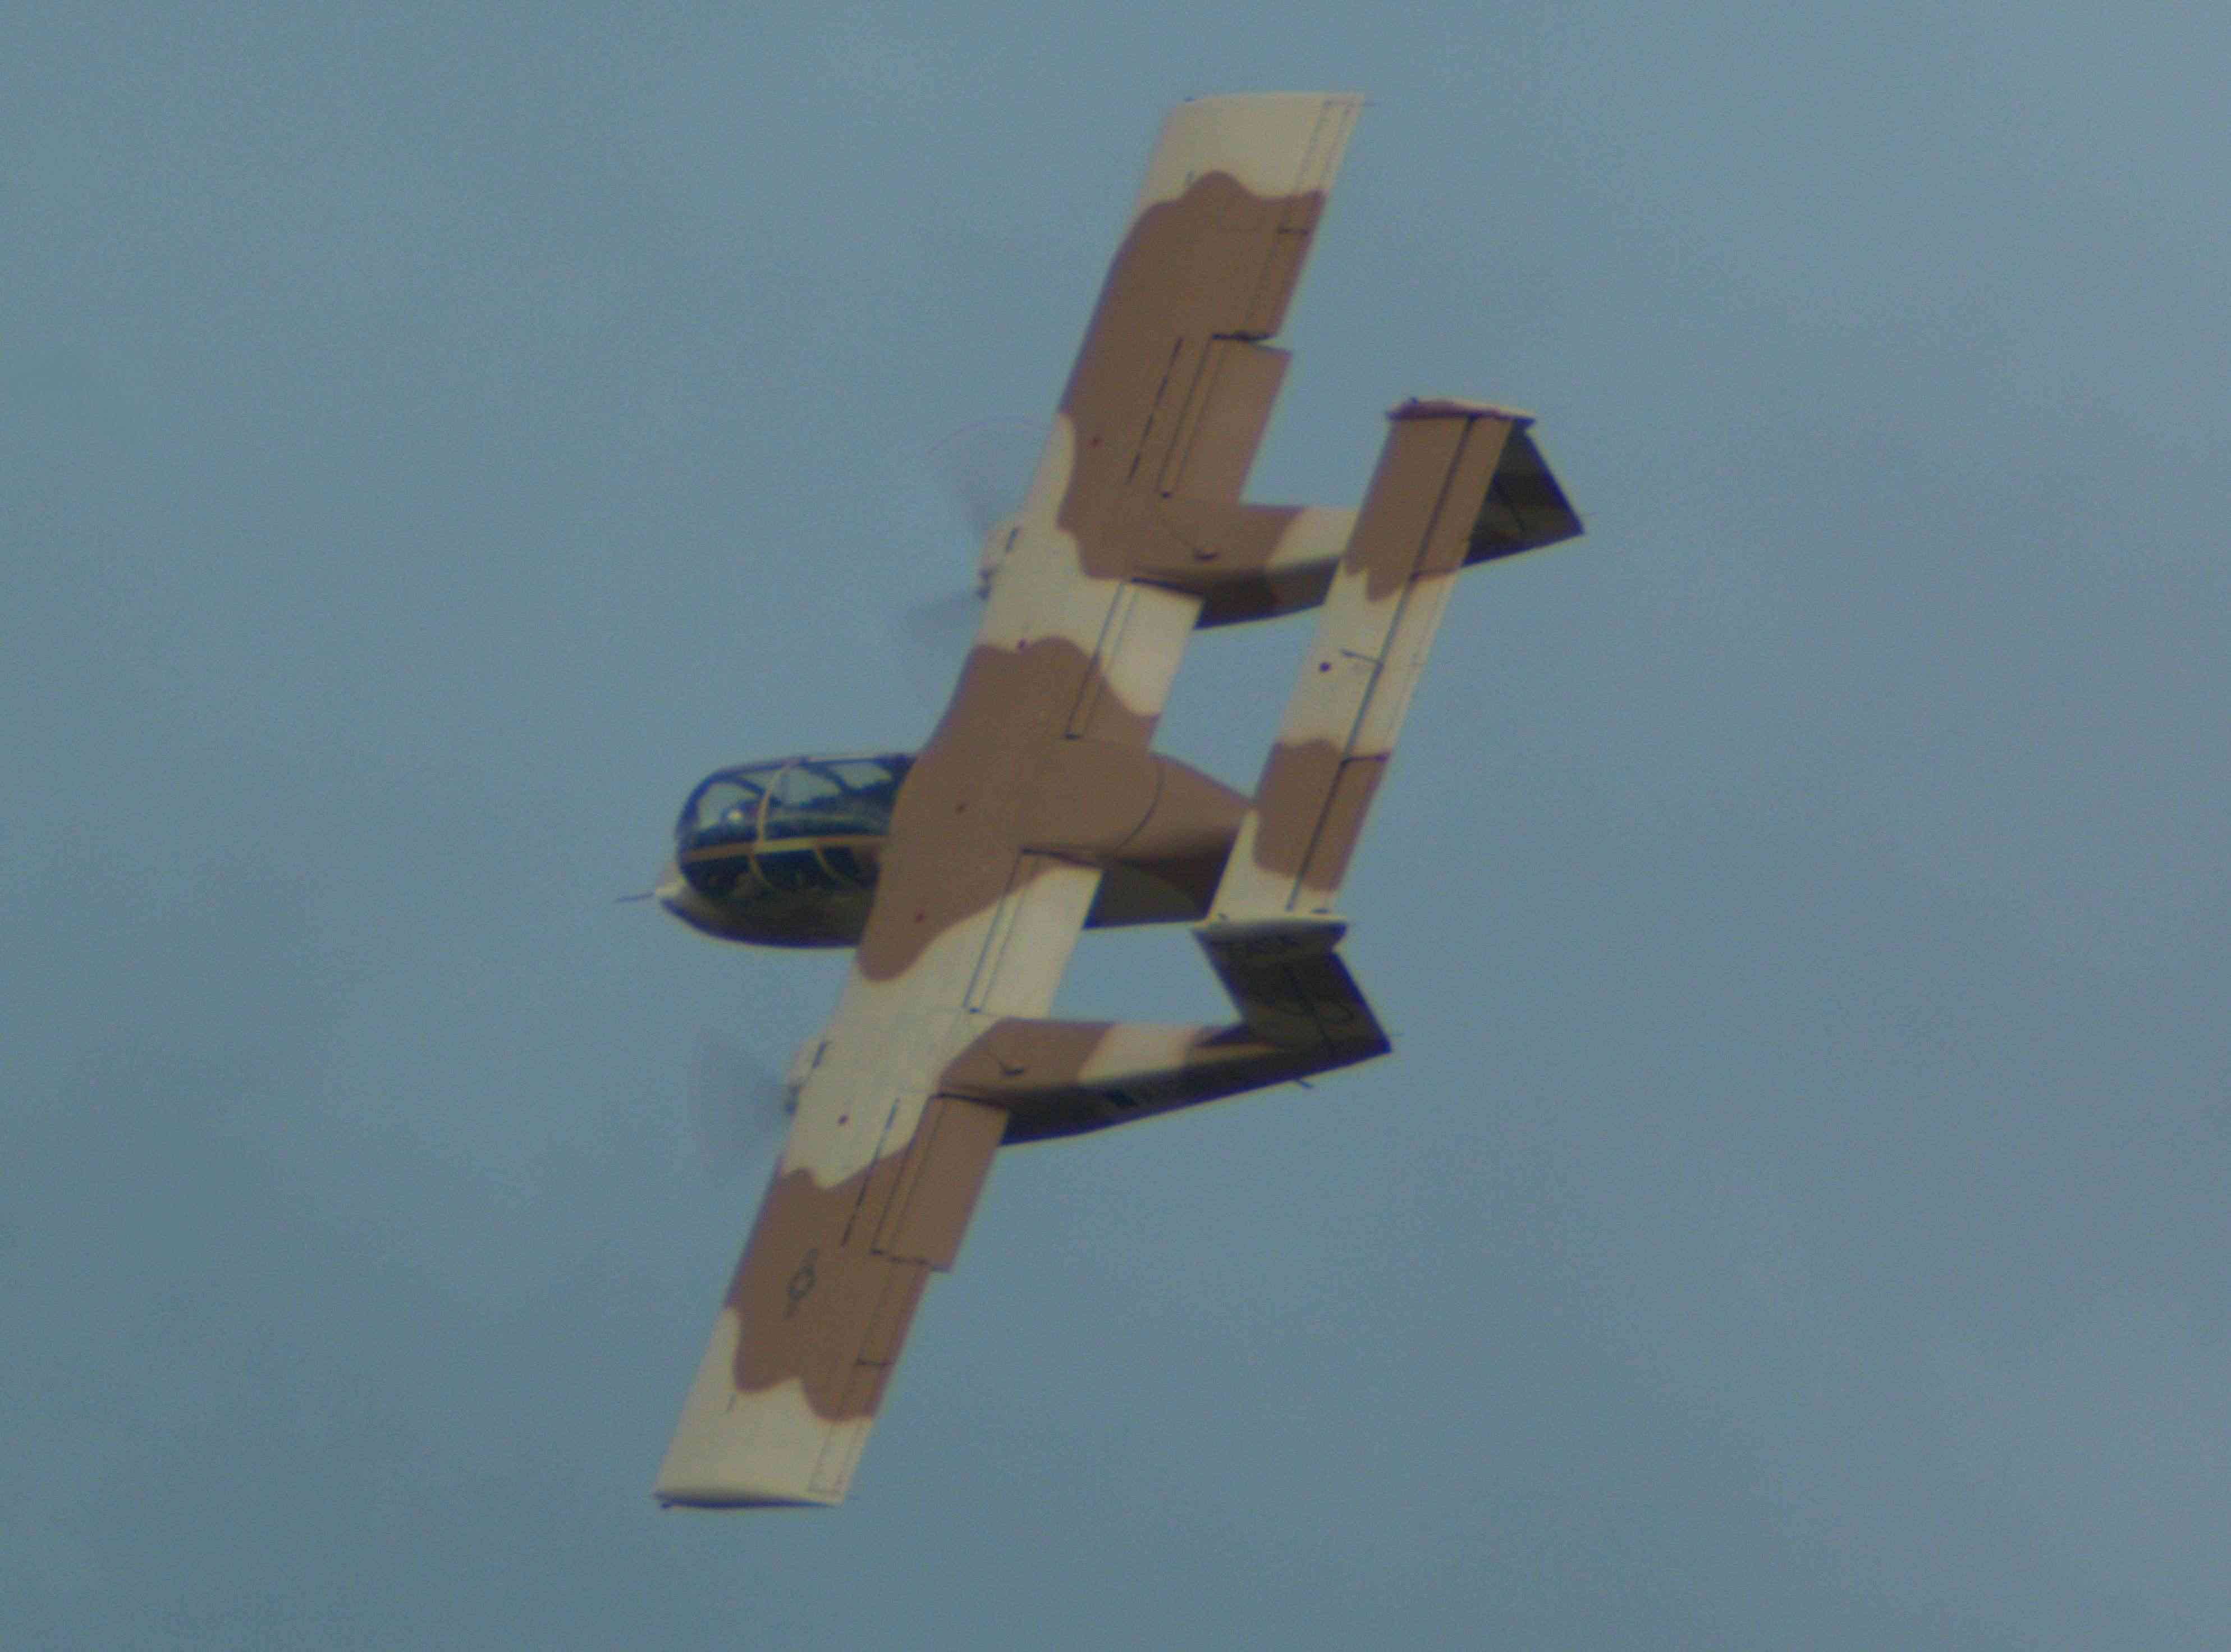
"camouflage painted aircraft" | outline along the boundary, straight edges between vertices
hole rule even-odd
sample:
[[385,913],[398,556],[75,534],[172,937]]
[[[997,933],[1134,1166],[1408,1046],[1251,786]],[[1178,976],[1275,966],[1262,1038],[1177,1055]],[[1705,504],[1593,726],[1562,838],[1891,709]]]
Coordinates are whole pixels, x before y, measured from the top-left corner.
[[[1020,511],[991,530],[978,568],[986,606],[949,707],[920,754],[776,761],[717,772],[689,797],[658,897],[687,923],[738,942],[857,949],[836,1014],[791,1067],[791,1130],[656,1481],[662,1503],[699,1507],[837,1504],[845,1493],[929,1273],[949,1269],[998,1147],[1082,1133],[1357,1063],[1390,1045],[1341,958],[1335,901],[1457,571],[1575,536],[1581,528],[1518,413],[1467,400],[1411,400],[1394,410],[1377,471],[1358,510],[1240,502],[1288,357],[1272,347],[1361,100],[1352,95],[1287,94],[1213,97],[1182,105],[1166,122]],[[1317,632],[1252,798],[1149,748],[1191,632],[1321,606]],[[1113,1024],[1046,1019],[1074,944],[1087,926],[1188,921],[1240,1017],[1226,1026]]]

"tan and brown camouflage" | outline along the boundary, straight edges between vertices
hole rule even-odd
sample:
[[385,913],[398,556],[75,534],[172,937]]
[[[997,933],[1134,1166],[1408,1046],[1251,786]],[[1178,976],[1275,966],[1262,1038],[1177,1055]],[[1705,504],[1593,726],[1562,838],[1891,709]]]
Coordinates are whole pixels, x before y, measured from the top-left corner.
[[[900,788],[848,982],[831,1022],[794,1066],[795,1119],[657,1480],[661,1501],[697,1507],[841,1501],[929,1272],[949,1268],[997,1146],[1083,1132],[1331,1069],[1386,1052],[1387,1040],[1339,956],[1335,900],[1458,570],[1575,534],[1580,528],[1519,415],[1471,402],[1412,401],[1395,410],[1377,472],[1360,510],[1243,504],[1240,497],[1287,361],[1273,347],[1361,100],[1348,94],[1280,94],[1208,98],[1180,107],[1163,128],[1022,509],[988,536],[980,566],[986,610],[949,708]],[[1274,748],[1251,800],[1148,748],[1191,632],[1316,606],[1322,618]],[[1044,1020],[1082,927],[1108,910],[1190,921],[1241,1017],[1229,1025],[1142,1026]],[[661,886],[689,920],[687,892]]]

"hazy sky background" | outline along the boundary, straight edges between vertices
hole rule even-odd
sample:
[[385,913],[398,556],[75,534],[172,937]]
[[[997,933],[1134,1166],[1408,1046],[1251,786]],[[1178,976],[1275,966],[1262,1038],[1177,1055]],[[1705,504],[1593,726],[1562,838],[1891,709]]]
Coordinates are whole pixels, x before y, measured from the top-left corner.
[[[2231,1296],[2228,1292],[2231,686],[2223,7],[1200,3],[1187,6],[23,8],[0,55],[0,1642],[11,1647],[1443,1646],[2219,1648],[2231,1641]],[[1000,1159],[955,1273],[934,1286],[849,1506],[833,1514],[663,1515],[647,1489],[760,1189],[758,1166],[710,1175],[691,1130],[691,1052],[710,1033],[781,1061],[828,1011],[843,960],[725,949],[615,896],[646,886],[684,792],[724,761],[915,743],[934,718],[897,617],[965,581],[973,554],[932,450],[950,431],[1050,409],[1164,108],[1188,94],[1297,86],[1372,94],[1285,342],[1297,351],[1255,496],[1352,503],[1399,398],[1471,394],[1529,408],[1589,536],[1465,580],[1348,891],[1352,957],[1400,1047],[1355,1073]],[[1307,625],[1203,638],[1180,675],[1165,745],[1251,783]],[[1064,1011],[1176,1020],[1221,1013],[1210,975],[1180,932],[1088,938]]]

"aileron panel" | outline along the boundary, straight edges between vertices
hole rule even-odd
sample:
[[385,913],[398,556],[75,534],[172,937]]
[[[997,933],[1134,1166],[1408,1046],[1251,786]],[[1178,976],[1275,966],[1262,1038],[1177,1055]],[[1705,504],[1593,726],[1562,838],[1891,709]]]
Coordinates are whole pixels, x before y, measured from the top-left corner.
[[942,1095],[932,1102],[879,1229],[875,1248],[892,1257],[948,1272],[953,1266],[966,1225],[1006,1128],[1006,1116],[998,1107]]

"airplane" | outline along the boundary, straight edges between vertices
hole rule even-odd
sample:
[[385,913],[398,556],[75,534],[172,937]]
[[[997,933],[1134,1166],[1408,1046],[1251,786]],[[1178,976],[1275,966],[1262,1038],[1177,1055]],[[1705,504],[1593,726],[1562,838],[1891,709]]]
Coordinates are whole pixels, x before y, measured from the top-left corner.
[[[1347,94],[1244,94],[1187,101],[1167,118],[1021,508],[988,533],[977,566],[983,617],[943,717],[919,753],[792,759],[721,769],[689,794],[656,894],[671,914],[707,934],[751,944],[851,947],[851,971],[831,1019],[789,1068],[789,1132],[654,1486],[663,1506],[836,1506],[845,1496],[929,1274],[951,1269],[998,1148],[1090,1132],[1360,1062],[1388,1052],[1389,1040],[1342,959],[1336,897],[1458,572],[1577,536],[1581,528],[1520,413],[1474,400],[1408,399],[1394,409],[1360,509],[1245,503],[1241,496],[1289,357],[1273,347],[1362,100]],[[1248,795],[1151,748],[1157,719],[1192,632],[1318,608],[1317,628],[1255,790]],[[1238,1012],[1228,1024],[1165,1025],[1049,1020],[1056,989],[1083,928],[1187,922]]]

